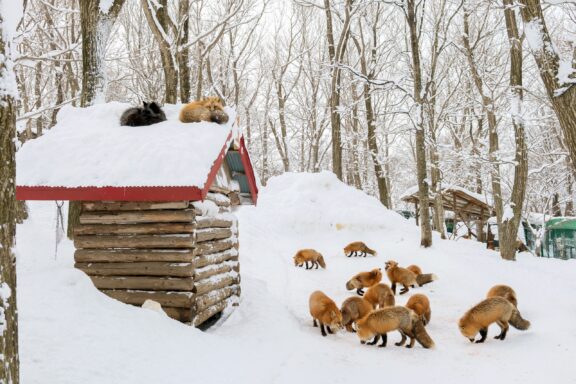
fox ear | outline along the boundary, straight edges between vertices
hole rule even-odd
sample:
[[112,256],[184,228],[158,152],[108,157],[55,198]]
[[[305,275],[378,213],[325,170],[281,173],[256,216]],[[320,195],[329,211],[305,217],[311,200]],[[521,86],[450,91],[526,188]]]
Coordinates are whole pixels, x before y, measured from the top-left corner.
[[335,319],[336,317],[336,313],[333,309],[330,313],[332,319]]
[[143,106],[146,107],[148,106],[147,102],[143,101]]

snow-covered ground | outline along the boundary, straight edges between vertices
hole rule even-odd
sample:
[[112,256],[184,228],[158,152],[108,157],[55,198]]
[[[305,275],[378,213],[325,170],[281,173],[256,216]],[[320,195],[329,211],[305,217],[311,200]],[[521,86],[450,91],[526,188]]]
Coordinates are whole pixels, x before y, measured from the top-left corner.
[[[309,383],[351,383],[366,380],[382,382],[471,383],[576,383],[576,368],[572,365],[576,355],[576,262],[534,258],[531,254],[520,254],[517,262],[502,261],[497,254],[472,241],[436,241],[431,249],[420,249],[418,229],[396,213],[385,209],[373,198],[338,182],[331,173],[315,174],[287,174],[270,180],[261,193],[258,207],[242,207],[239,212],[242,295],[240,306],[206,333],[179,323],[150,310],[124,305],[98,292],[83,273],[73,268],[73,246],[68,240],[60,244],[57,259],[54,258],[55,204],[50,202],[30,203],[31,218],[18,228],[18,293],[20,321],[21,372],[23,383]],[[343,332],[323,338],[313,325],[308,310],[308,295],[320,288],[339,304],[352,293],[345,290],[345,282],[357,272],[383,266],[387,259],[397,260],[401,265],[418,264],[424,271],[438,274],[439,280],[397,298],[397,304],[404,304],[413,292],[428,294],[432,308],[432,319],[427,328],[437,347],[428,351],[417,344],[412,350],[392,345],[400,336],[392,332],[387,348],[361,345],[355,334]],[[491,326],[486,344],[472,344],[458,332],[457,321],[468,308],[482,299],[491,286],[499,283],[509,284],[517,291],[521,314],[532,322],[532,328],[522,332],[512,328],[504,342],[492,339],[497,333],[497,326]],[[326,259],[327,269],[309,270],[294,267],[292,257],[296,250],[304,247],[318,249]],[[342,247],[352,240],[362,240],[379,252],[377,257],[345,258]]]

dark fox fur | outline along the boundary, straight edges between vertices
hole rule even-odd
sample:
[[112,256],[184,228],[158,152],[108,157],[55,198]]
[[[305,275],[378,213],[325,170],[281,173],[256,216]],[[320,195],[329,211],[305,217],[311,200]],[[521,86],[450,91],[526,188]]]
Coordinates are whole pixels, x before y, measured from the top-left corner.
[[122,115],[120,119],[120,124],[123,126],[145,126],[155,124],[166,120],[165,114],[159,105],[155,102],[148,103],[143,101],[143,107],[135,107],[127,109]]

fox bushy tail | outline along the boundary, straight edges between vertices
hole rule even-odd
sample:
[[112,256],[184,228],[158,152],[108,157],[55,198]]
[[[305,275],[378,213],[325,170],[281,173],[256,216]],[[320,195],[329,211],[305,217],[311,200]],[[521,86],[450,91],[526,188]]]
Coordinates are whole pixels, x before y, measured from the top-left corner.
[[317,260],[317,261],[321,267],[325,269],[326,267],[325,260],[324,262],[323,256],[320,255]]
[[416,281],[419,286],[422,286],[431,282],[437,280],[437,276],[434,274],[421,274],[416,276]]
[[518,310],[515,310],[513,313],[511,318],[509,322],[511,325],[517,329],[522,330],[526,330],[530,327],[531,323],[527,320],[523,318]]
[[413,332],[414,336],[418,342],[420,344],[425,348],[431,348],[435,346],[434,342],[429,335],[426,330],[422,321],[421,320],[417,320],[414,324],[413,328]]

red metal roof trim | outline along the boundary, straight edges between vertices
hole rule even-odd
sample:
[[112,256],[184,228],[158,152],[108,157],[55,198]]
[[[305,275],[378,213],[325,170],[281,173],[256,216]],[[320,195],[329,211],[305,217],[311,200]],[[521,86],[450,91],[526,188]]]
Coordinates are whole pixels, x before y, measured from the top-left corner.
[[252,165],[248,151],[245,144],[244,135],[240,139],[240,150],[241,160],[243,164],[245,173],[249,186],[253,203],[256,205],[258,197],[258,190],[254,173]]
[[232,133],[231,131],[218,157],[213,164],[203,189],[193,186],[153,186],[131,187],[56,187],[34,186],[16,186],[16,196],[17,200],[36,200],[105,201],[166,201],[189,200],[195,201],[204,199],[218,172],[230,144]]

